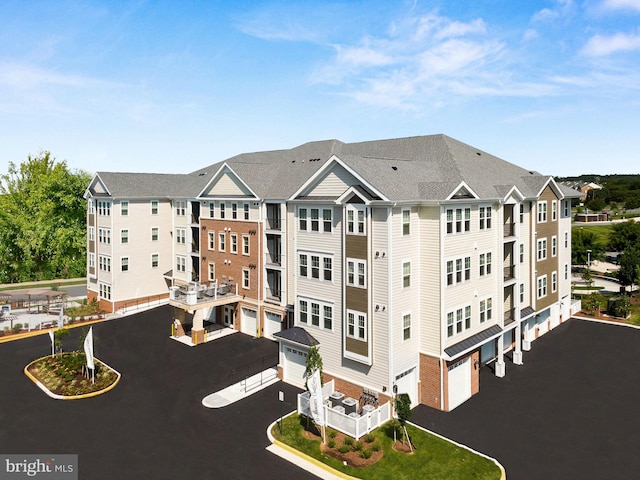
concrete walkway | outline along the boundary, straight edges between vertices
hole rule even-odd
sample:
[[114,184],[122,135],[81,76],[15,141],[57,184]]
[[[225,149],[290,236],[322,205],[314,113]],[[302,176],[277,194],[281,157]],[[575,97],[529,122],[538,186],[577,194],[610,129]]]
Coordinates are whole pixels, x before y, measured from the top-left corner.
[[242,381],[207,396],[202,401],[203,406],[210,408],[221,408],[234,403],[258,392],[279,381],[277,374],[277,367],[271,367]]

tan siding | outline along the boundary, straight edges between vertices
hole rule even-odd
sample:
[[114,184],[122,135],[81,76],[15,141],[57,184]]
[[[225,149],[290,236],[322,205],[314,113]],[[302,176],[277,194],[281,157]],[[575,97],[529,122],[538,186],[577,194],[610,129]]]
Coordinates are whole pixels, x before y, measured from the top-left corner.
[[238,196],[249,195],[250,193],[242,183],[233,175],[228,172],[224,172],[216,182],[208,191],[207,194],[212,196],[227,195],[233,195]]
[[347,309],[363,312],[368,312],[368,290],[360,288],[347,286],[345,289],[346,291],[346,299],[345,304]]
[[[551,275],[553,271],[560,271],[558,257],[551,257],[551,248],[552,236],[559,236],[559,221],[552,221],[552,212],[551,201],[558,201],[558,218],[560,213],[560,203],[552,189],[548,186],[542,193],[538,201],[547,201],[547,222],[537,223],[537,209],[536,212],[536,249],[533,253],[536,260],[536,282],[534,286],[534,290],[537,297],[537,278],[543,275],[547,274],[547,296],[536,300],[536,310],[540,310],[545,308],[558,301],[559,298],[557,290],[554,294],[551,290]],[[547,260],[537,261],[537,240],[547,238]]]
[[363,259],[367,259],[367,241],[368,237],[363,235],[345,235],[345,256],[348,258]]
[[366,357],[368,356],[368,343],[363,341],[348,337],[345,337],[345,347],[347,351]]
[[320,179],[316,185],[310,190],[303,194],[310,196],[323,196],[338,197],[343,193],[351,186],[360,182],[343,168],[338,165],[336,165],[328,171],[324,177]]

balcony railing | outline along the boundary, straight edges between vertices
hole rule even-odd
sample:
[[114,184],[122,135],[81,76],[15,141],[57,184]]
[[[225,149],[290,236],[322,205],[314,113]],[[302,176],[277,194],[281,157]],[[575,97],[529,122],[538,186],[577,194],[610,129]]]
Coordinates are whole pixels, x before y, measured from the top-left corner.
[[196,283],[183,287],[174,286],[169,288],[169,296],[170,300],[187,305],[196,305],[200,303],[205,303],[231,297],[238,296],[238,285],[234,284],[220,283],[215,282],[208,285]]
[[507,223],[503,225],[504,238],[505,237],[510,237],[515,236],[515,223]]
[[270,230],[280,230],[281,228],[281,221],[280,217],[267,216],[266,228]]
[[515,310],[516,309],[512,308],[507,310],[504,313],[504,324],[506,325],[511,323],[516,320],[515,317]]
[[281,255],[278,253],[271,253],[267,252],[265,261],[267,265],[276,265],[281,266]]
[[512,280],[515,279],[515,274],[516,266],[514,265],[504,266],[504,281]]
[[280,303],[282,296],[282,290],[277,289],[269,287],[265,287],[265,298],[267,301],[276,302]]

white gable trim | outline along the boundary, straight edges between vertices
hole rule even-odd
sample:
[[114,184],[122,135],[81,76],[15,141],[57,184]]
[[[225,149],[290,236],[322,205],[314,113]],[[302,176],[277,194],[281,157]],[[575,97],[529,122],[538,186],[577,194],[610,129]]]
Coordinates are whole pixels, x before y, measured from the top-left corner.
[[553,177],[550,176],[541,188],[536,194],[536,198],[539,198],[543,192],[547,187],[548,186],[550,186],[555,193],[557,195],[558,199],[564,199],[565,197],[558,185],[553,178]]
[[93,196],[92,190],[96,184],[100,184],[104,189],[107,193],[107,195],[111,197],[112,195],[108,188],[106,184],[100,177],[98,173],[96,173],[93,178],[86,190],[83,196],[86,200],[87,199],[92,196]]
[[363,177],[356,172],[341,160],[334,153],[328,161],[294,192],[288,200],[293,201],[305,191],[310,189],[313,186],[335,165],[339,165],[361,182],[368,189],[384,201],[389,201],[387,197],[380,192],[374,187]]
[[506,203],[510,197],[513,197],[521,202],[525,200],[525,196],[522,193],[517,187],[518,186],[513,186],[509,191],[503,198],[503,202]]
[[[461,181],[451,193],[447,196],[445,200],[452,200],[455,195],[463,188],[467,190],[475,199],[479,199],[480,198],[471,187],[470,187],[463,181]],[[472,199],[467,199],[470,200]]]
[[259,197],[243,179],[225,162],[214,174],[211,179],[199,193],[196,197],[198,199],[205,199],[210,197],[204,196],[206,191],[213,187],[213,186],[222,176],[226,172],[228,172],[234,177],[257,199]]
[[340,204],[345,203],[346,199],[352,195],[355,195],[362,200],[365,205],[370,205],[371,201],[368,199],[363,197],[361,193],[354,186],[350,186],[345,192],[338,197],[335,201],[336,204]]

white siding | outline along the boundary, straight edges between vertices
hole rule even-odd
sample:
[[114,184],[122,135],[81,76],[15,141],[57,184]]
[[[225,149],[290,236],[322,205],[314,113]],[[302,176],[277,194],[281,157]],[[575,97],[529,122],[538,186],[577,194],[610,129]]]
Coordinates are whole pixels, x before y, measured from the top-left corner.
[[439,355],[441,348],[441,300],[440,296],[442,277],[440,255],[441,242],[440,237],[440,207],[421,207],[419,212],[420,224],[420,269],[422,281],[421,286],[421,314],[419,318],[420,324],[420,347],[422,351],[431,355]]
[[335,197],[339,196],[347,190],[352,185],[360,183],[355,177],[349,173],[342,167],[336,164],[327,172],[324,177],[320,180],[308,191],[304,193],[304,195],[311,196],[331,196]]
[[219,177],[210,187],[205,193],[205,195],[216,196],[225,195],[238,196],[251,195],[250,191],[242,184],[235,175],[228,171],[224,171]]

